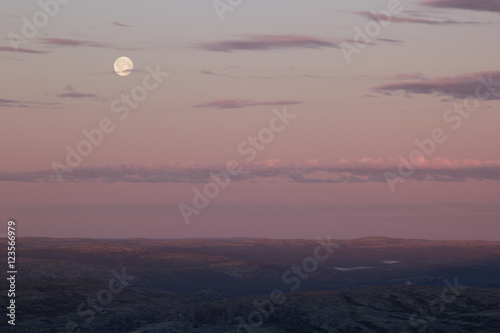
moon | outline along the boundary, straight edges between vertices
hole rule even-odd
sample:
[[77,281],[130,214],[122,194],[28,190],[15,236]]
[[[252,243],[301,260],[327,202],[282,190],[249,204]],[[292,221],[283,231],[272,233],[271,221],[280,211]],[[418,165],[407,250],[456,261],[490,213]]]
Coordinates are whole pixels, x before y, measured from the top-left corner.
[[121,76],[126,76],[130,74],[133,69],[133,63],[131,59],[127,57],[119,57],[114,63],[114,69],[117,74]]

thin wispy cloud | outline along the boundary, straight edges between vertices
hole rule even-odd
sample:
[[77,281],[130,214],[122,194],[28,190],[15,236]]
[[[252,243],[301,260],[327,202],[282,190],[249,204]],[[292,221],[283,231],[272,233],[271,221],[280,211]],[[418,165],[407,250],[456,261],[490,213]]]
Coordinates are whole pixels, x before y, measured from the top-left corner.
[[18,100],[6,99],[0,98],[0,107],[9,108],[44,108],[51,107],[59,105],[59,103],[48,103],[32,101],[22,100],[24,101]]
[[83,47],[81,46],[90,47],[97,47],[110,48],[114,45],[110,43],[106,43],[89,41],[73,39],[53,38],[40,38],[40,43],[46,45],[64,46],[75,47]]
[[422,5],[440,8],[455,9],[464,9],[478,11],[500,12],[500,1],[496,0],[425,0],[418,3]]
[[49,52],[37,50],[31,49],[22,48],[4,47],[0,47],[0,52],[11,52],[15,53],[19,52],[20,53],[39,54],[45,54]]
[[221,74],[217,74],[212,71],[206,70],[201,70],[200,72],[201,74],[210,75],[216,76],[217,75],[223,75]]
[[391,39],[385,38],[377,38],[378,41],[385,42],[389,43],[394,44],[400,45],[405,43],[404,41],[400,40]]
[[228,109],[252,107],[257,106],[276,106],[289,105],[300,104],[300,101],[287,100],[281,101],[276,101],[260,102],[248,100],[240,99],[230,99],[226,100],[217,100],[206,103],[195,105],[195,107],[202,108]]
[[111,23],[113,24],[113,25],[121,27],[132,27],[131,25],[125,24],[118,22],[115,21]]
[[490,90],[494,90],[484,99],[496,100],[500,99],[500,70],[493,72],[483,72],[471,73],[454,77],[446,77],[429,80],[423,80],[408,82],[401,82],[374,87],[375,91],[388,94],[400,91],[407,94],[432,94],[443,95],[461,99],[475,96],[477,92],[478,86],[482,83],[486,84],[481,94],[485,94]]
[[78,92],[71,86],[66,86],[63,91],[62,93],[57,94],[57,97],[62,98],[69,98],[80,99],[84,98],[101,99],[102,97],[96,94],[92,93],[86,93]]
[[358,12],[353,12],[354,14],[362,16],[371,20],[377,21],[386,21],[396,23],[413,23],[420,24],[443,25],[448,25],[471,24],[478,24],[478,22],[466,22],[453,20],[449,19],[439,20],[435,20],[420,18],[404,16],[389,16],[382,14],[378,13],[374,13],[366,11],[360,11]]
[[[363,158],[355,160],[343,159],[337,162],[323,162],[316,159],[311,159],[300,165],[287,163],[277,159],[251,163],[245,163],[241,165],[241,172],[230,179],[237,182],[281,181],[299,183],[369,183],[373,182],[384,183],[388,181],[385,176],[386,172],[398,173],[399,159]],[[222,164],[214,165],[191,162],[180,163],[174,162],[167,164],[155,165],[82,166],[64,174],[64,182],[103,182],[107,183],[122,182],[149,183],[205,183],[213,181],[211,174],[226,170],[226,165]],[[471,159],[453,160],[436,157],[432,159],[421,159],[410,179],[417,181],[450,182],[477,181],[500,181],[500,161]],[[59,182],[53,170],[28,172],[0,172],[0,181],[27,182]]]
[[113,43],[105,42],[99,42],[76,39],[56,38],[40,38],[39,43],[46,46],[59,47],[72,47],[74,48],[83,47],[100,48],[118,50],[139,50],[138,48],[134,48],[124,47]]
[[216,41],[198,44],[197,47],[205,50],[222,52],[245,51],[266,51],[280,49],[303,48],[313,49],[326,48],[333,48],[338,47],[337,43],[327,40],[310,36],[298,35],[250,35],[240,39]]

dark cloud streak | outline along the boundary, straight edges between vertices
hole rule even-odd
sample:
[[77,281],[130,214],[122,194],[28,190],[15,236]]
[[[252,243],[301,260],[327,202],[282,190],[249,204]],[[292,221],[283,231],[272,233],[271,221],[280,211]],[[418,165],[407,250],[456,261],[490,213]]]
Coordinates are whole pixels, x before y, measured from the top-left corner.
[[47,107],[59,105],[59,103],[48,103],[32,101],[22,101],[18,100],[4,99],[0,98],[0,107],[11,108],[47,108]]
[[401,91],[407,94],[433,94],[450,96],[458,99],[462,99],[476,96],[478,88],[484,85],[480,90],[482,95],[489,93],[489,96],[484,99],[495,100],[500,100],[500,71],[494,72],[484,72],[472,73],[455,77],[448,77],[429,80],[423,80],[408,82],[401,82],[378,86],[372,89],[378,92],[387,93],[391,93]]
[[327,40],[309,36],[297,35],[254,35],[250,36],[246,36],[242,39],[218,41],[198,44],[197,47],[204,50],[221,52],[246,51],[265,51],[277,49],[304,48],[314,49],[325,48],[334,48],[339,46],[335,43]]
[[448,19],[444,20],[432,20],[428,19],[411,17],[393,16],[387,16],[383,14],[378,13],[374,13],[366,11],[362,11],[358,12],[353,12],[354,14],[362,16],[371,20],[377,21],[384,21],[396,23],[414,23],[419,24],[442,25],[450,25],[473,24],[479,24],[479,22],[468,22],[452,20]]
[[500,13],[500,1],[496,0],[425,0],[418,3],[421,5],[434,7],[439,8],[465,9],[469,10],[480,11],[484,11]]

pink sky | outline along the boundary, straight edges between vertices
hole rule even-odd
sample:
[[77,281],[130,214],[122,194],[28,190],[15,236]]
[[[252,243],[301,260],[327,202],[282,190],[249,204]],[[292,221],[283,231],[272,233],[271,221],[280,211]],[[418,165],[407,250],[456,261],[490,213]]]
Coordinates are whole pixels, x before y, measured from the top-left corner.
[[[145,5],[130,1],[112,0],[104,3],[92,0],[51,7],[52,15],[27,37],[25,24],[44,11],[38,3],[7,3],[1,15],[4,37],[0,44],[2,71],[0,106],[3,127],[0,133],[0,219],[17,219],[20,235],[56,237],[150,237],[155,238],[226,237],[313,238],[330,234],[339,238],[374,236],[437,239],[477,239],[500,240],[500,153],[498,149],[500,84],[496,39],[500,1],[468,1],[456,0],[336,2],[288,0],[245,2],[229,11],[219,14],[210,1],[191,3],[179,0]],[[121,78],[113,71],[114,60],[124,55],[132,59],[135,71]],[[203,209],[192,203],[196,193],[208,186],[219,188]],[[223,189],[210,174],[228,172],[231,160],[241,166]],[[186,206],[190,213],[186,224]]]

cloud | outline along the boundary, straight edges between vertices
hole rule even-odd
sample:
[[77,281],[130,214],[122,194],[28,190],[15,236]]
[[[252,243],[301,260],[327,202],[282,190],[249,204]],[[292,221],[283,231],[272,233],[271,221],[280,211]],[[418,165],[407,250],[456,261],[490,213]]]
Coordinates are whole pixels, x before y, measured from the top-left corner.
[[95,42],[80,40],[73,39],[51,38],[40,38],[40,42],[43,44],[47,45],[66,46],[77,47],[81,46],[94,47],[101,47],[110,48],[112,44],[106,43]]
[[386,42],[388,43],[400,45],[405,43],[404,41],[392,39],[382,38],[377,38],[378,41]]
[[36,50],[30,49],[19,48],[7,47],[0,47],[0,52],[12,52],[17,53],[15,52],[34,54],[45,54],[49,52]]
[[375,21],[385,21],[397,23],[415,23],[420,24],[443,25],[466,24],[478,24],[478,22],[464,22],[447,19],[445,20],[433,20],[421,18],[411,17],[405,17],[389,16],[379,13],[374,13],[366,11],[361,11],[357,12],[353,12],[354,14],[362,16]]
[[129,25],[118,22],[114,21],[116,22],[112,22],[112,24],[120,27],[131,27],[133,26]]
[[0,107],[11,108],[47,108],[47,107],[59,105],[59,103],[47,103],[32,101],[25,101],[6,99],[0,98]]
[[[130,165],[108,166],[82,166],[64,174],[64,181],[77,182],[81,181],[90,182],[116,182],[120,181],[129,182],[151,182],[160,183],[164,182],[181,183],[201,183],[206,182],[210,173],[218,171],[218,166],[203,166],[197,163],[189,162],[181,163],[174,162],[161,165]],[[21,172],[0,172],[0,181],[39,182],[59,182],[53,170],[43,170],[45,171]]]
[[113,43],[107,43],[90,41],[74,39],[52,38],[40,38],[39,41],[41,44],[50,46],[71,47],[86,47],[103,48],[117,50],[140,50],[137,48],[129,48],[123,47]]
[[403,82],[383,85],[373,88],[376,91],[388,94],[398,91],[401,91],[407,94],[433,94],[449,96],[459,99],[471,97],[488,96],[482,99],[496,100],[500,99],[500,70],[493,72],[481,72],[471,73],[454,77],[445,77],[428,80],[422,80],[410,82]]
[[421,5],[442,8],[446,8],[463,9],[479,11],[500,12],[500,1],[496,0],[425,0],[418,3]]
[[[241,172],[230,179],[237,182],[281,181],[299,183],[370,183],[374,182],[383,183],[387,181],[384,173],[391,172],[398,175],[399,159],[363,158],[355,160],[343,159],[337,162],[322,162],[316,159],[311,159],[300,165],[286,163],[277,159],[258,162],[241,164]],[[122,182],[153,183],[206,183],[212,181],[212,174],[226,170],[226,164],[213,165],[190,162],[179,163],[172,162],[161,165],[151,165],[81,166],[70,172],[66,172],[63,176],[65,182],[103,182],[107,183]],[[423,159],[419,166],[415,166],[415,171],[410,179],[417,181],[452,182],[475,181],[500,181],[500,161],[483,161],[475,159],[451,160],[437,157],[431,160]],[[53,170],[28,172],[0,172],[0,181],[29,182],[59,182]]]
[[257,106],[274,106],[289,105],[300,104],[300,101],[282,101],[260,102],[256,102],[248,100],[238,99],[234,99],[232,100],[217,100],[202,104],[197,105],[194,107],[205,108],[227,109],[240,108],[250,107]]
[[86,93],[76,92],[72,86],[66,86],[63,93],[57,94],[57,97],[62,98],[73,98],[77,99],[86,98],[101,99],[102,97],[92,93]]
[[211,71],[205,70],[200,71],[201,74],[210,75],[215,75],[213,76],[217,75],[217,74]]
[[198,44],[199,48],[210,51],[226,52],[230,52],[238,50],[255,51],[264,51],[278,49],[305,48],[316,49],[325,47],[334,48],[339,46],[335,43],[327,40],[309,36],[297,35],[251,35],[237,40],[228,40],[211,42]]

